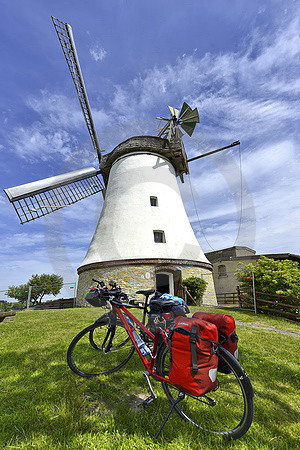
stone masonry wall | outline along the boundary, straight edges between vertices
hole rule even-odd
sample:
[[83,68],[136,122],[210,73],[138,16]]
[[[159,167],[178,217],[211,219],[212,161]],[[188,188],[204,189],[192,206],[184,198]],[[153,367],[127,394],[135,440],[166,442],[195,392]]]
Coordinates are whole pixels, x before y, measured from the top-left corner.
[[[86,306],[84,299],[86,293],[96,284],[91,280],[94,278],[103,281],[107,284],[111,280],[115,281],[121,286],[122,290],[128,294],[129,298],[133,298],[142,300],[145,297],[136,294],[136,291],[141,290],[155,289],[155,272],[156,264],[138,264],[136,265],[117,265],[109,267],[91,268],[80,272],[79,276],[76,303],[78,305]],[[178,265],[177,268],[182,271],[182,279],[192,276],[202,277],[209,283],[203,298],[203,303],[210,305],[217,305],[216,297],[215,293],[213,280],[211,271],[207,269],[193,266]]]
[[216,306],[217,302],[212,272],[207,269],[197,267],[187,266],[183,266],[181,267],[182,273],[182,279],[188,278],[193,276],[202,278],[206,281],[208,282],[203,298],[203,304],[208,305],[212,305]]

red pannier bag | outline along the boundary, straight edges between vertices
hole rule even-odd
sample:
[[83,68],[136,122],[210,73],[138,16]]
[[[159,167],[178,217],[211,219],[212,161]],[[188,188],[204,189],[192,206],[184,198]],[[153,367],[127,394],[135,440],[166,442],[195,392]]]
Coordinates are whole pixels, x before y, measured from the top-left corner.
[[174,326],[170,335],[170,361],[169,382],[184,392],[197,396],[201,396],[215,388],[217,385],[217,379],[218,357],[216,353],[218,334],[216,326],[214,324],[196,318],[184,317],[179,316],[174,319]]
[[[216,325],[218,332],[218,342],[226,349],[238,360],[238,337],[236,333],[236,327],[234,318],[231,315],[218,313],[195,312],[192,317],[210,322]],[[219,360],[218,371],[225,373],[229,373],[230,371],[229,367],[223,363],[223,361]]]

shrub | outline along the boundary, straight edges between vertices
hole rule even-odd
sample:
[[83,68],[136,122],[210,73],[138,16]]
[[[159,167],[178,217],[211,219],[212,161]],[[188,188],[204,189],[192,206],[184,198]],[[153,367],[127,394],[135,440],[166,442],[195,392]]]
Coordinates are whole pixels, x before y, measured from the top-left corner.
[[192,276],[193,277],[189,277],[184,280],[183,281],[183,285],[186,286],[189,292],[192,296],[197,302],[199,304],[203,303],[202,302],[203,296],[206,289],[208,283],[203,279],[198,277]]
[[[250,293],[250,297],[252,302],[252,274],[254,274],[255,290],[258,294],[256,299],[266,300],[274,302],[271,306],[263,304],[260,308],[265,308],[267,314],[267,308],[270,308],[281,311],[294,314],[299,314],[300,280],[300,272],[297,262],[289,260],[273,260],[262,255],[256,264],[241,264],[236,272],[236,276],[240,284],[241,289]],[[295,305],[295,308],[284,306],[284,304],[289,305]]]

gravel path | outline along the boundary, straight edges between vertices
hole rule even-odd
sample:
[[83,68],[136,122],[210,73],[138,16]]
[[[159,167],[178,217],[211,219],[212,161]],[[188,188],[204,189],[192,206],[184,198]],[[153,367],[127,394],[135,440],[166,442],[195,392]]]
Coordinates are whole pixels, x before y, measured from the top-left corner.
[[270,326],[266,326],[255,324],[247,323],[236,320],[236,324],[239,325],[248,326],[254,328],[270,331],[275,331],[280,333],[298,337],[300,337],[300,334],[298,333],[287,331]]

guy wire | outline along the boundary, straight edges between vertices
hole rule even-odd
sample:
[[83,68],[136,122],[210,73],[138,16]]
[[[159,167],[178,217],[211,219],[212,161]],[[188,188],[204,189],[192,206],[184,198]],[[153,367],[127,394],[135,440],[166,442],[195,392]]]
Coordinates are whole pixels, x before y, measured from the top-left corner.
[[196,213],[199,226],[200,229],[202,233],[205,240],[209,246],[214,252],[215,250],[211,245],[206,237],[206,236],[202,227],[199,216],[195,200],[192,186],[191,181],[191,176],[189,173],[188,180],[189,178],[189,183],[192,197],[195,211]]
[[240,213],[238,230],[235,242],[234,242],[233,246],[236,246],[236,244],[238,240],[241,228],[242,222],[243,203],[243,185],[242,166],[242,162],[241,155],[240,144],[238,145],[239,153],[239,163],[240,181]]

